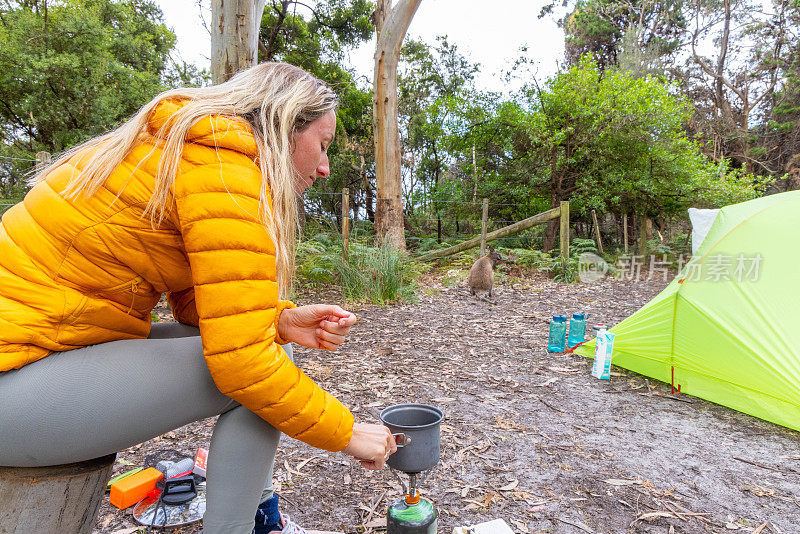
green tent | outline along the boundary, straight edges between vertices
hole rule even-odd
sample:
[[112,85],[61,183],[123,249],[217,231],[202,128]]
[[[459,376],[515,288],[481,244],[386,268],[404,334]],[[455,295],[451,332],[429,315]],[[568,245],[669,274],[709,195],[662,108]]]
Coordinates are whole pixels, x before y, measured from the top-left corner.
[[[800,431],[800,278],[800,249],[797,237],[800,230],[800,190],[728,206],[721,209],[698,251],[669,285],[657,296],[635,313],[611,329],[615,334],[612,364],[679,386],[681,391]],[[589,357],[594,356],[594,340],[575,349],[576,353]]]

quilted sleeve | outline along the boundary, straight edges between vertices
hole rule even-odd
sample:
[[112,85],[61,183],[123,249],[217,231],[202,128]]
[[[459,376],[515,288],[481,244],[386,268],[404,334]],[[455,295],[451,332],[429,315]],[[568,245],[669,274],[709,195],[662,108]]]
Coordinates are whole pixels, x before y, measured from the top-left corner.
[[281,300],[278,304],[276,311],[275,321],[276,327],[276,343],[283,345],[289,343],[289,341],[282,339],[277,331],[277,325],[279,321],[280,315],[285,309],[290,308],[296,308],[296,306],[293,302],[286,300]]
[[168,292],[167,299],[173,314],[174,319],[181,323],[197,327],[199,324],[199,319],[195,303],[194,287],[182,291],[176,292]]
[[258,218],[257,184],[262,180],[256,166],[224,164],[215,168],[207,165],[176,178],[175,197],[177,224],[182,235],[192,273],[195,303],[206,363],[219,390],[254,412],[284,433],[318,448],[339,451],[348,444],[352,434],[353,416],[337,399],[325,391],[298,369],[276,342],[276,320],[278,312],[291,304],[278,298],[274,244]]

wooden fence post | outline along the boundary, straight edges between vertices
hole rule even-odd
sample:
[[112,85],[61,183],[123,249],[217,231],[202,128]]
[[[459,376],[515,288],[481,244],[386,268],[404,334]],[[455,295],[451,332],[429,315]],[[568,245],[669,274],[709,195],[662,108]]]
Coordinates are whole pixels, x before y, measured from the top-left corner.
[[597,217],[596,210],[592,209],[592,217],[595,229],[595,235],[598,247],[598,250],[601,255],[604,253],[602,241]]
[[627,254],[628,252],[628,214],[624,212],[622,216],[623,220],[623,233],[624,253]]
[[486,237],[487,229],[488,207],[488,198],[484,198],[483,201],[482,219],[481,242],[480,257],[484,256],[486,252]]
[[348,254],[349,230],[349,188],[343,188],[342,193],[342,229],[343,251],[343,256],[346,260]]
[[640,225],[640,231],[638,247],[638,254],[643,257],[647,254],[647,233],[649,222],[651,225],[650,218],[643,216],[641,216],[639,221]]
[[42,169],[51,164],[52,161],[50,153],[45,151],[41,151],[36,153],[36,172],[40,172]]
[[570,242],[569,233],[569,201],[560,201],[560,251],[562,260],[566,260],[569,256],[569,240]]
[[475,202],[477,195],[477,179],[476,156],[476,150],[475,143],[473,140],[472,153],[473,177],[474,184],[473,193],[473,197],[472,201]]
[[[561,209],[562,208],[558,207],[517,222],[497,230],[487,233],[486,238],[487,243],[507,236],[516,234],[536,225],[547,223],[549,221],[560,217]],[[427,261],[447,256],[473,248],[480,246],[481,237],[477,236],[468,240],[444,249],[439,249],[416,258],[420,261]]]

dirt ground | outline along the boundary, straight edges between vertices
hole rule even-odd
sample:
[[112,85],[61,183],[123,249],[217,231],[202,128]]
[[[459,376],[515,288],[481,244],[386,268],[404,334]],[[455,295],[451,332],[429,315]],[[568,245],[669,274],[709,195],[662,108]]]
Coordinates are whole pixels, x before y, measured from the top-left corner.
[[[436,277],[428,280],[418,303],[388,307],[364,306],[357,310],[360,320],[347,345],[336,354],[297,347],[296,360],[306,372],[353,410],[358,421],[377,422],[381,408],[397,403],[423,402],[443,409],[441,461],[422,484],[423,495],[434,502],[439,514],[439,532],[450,533],[455,526],[502,518],[518,533],[697,533],[739,531],[749,533],[800,533],[800,455],[798,433],[693,397],[670,395],[670,386],[615,367],[611,382],[590,377],[590,361],[575,355],[546,353],[548,317],[556,313],[589,312],[591,322],[617,323],[656,295],[667,282],[624,282],[609,279],[589,284],[564,285],[536,275],[495,288],[496,305],[474,299],[463,285],[443,287]],[[385,507],[400,496],[400,485],[391,471],[367,472],[340,453],[323,452],[284,436],[276,461],[275,482],[282,500],[282,511],[307,528],[371,533],[385,528]],[[115,473],[163,458],[188,456],[199,446],[208,446],[214,419],[191,424],[119,454]],[[118,511],[104,500],[95,532],[128,534],[135,525],[129,511]],[[178,534],[199,533],[200,524],[173,529]],[[302,302],[320,300],[307,295]]]

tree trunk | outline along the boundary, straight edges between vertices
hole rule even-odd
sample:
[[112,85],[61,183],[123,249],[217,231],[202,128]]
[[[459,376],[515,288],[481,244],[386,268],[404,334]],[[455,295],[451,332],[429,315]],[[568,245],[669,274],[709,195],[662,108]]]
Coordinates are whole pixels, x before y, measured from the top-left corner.
[[80,534],[92,533],[96,515],[112,470],[116,454],[78,463],[32,468],[0,467],[0,529],[1,533],[34,533],[57,532]]
[[258,40],[258,32],[266,0],[212,0],[211,49],[211,65],[212,83],[217,84],[225,82],[238,72],[253,66],[257,63]]
[[[555,242],[559,229],[559,220],[553,219],[548,221],[545,229],[544,236],[543,246],[542,248],[543,252],[550,252],[554,247]],[[557,194],[555,188],[551,188],[551,209],[560,208],[560,202]]]
[[406,246],[403,228],[403,214],[401,198],[401,178],[400,143],[397,115],[397,68],[402,41],[421,0],[402,0],[392,9],[390,0],[379,0],[376,5],[375,20],[378,35],[374,63],[374,89],[373,124],[375,147],[377,193],[376,229],[377,235],[389,239],[390,244],[397,249],[405,250]]
[[298,223],[301,230],[305,228],[307,216],[306,215],[305,202],[303,198],[298,198],[297,205]]

